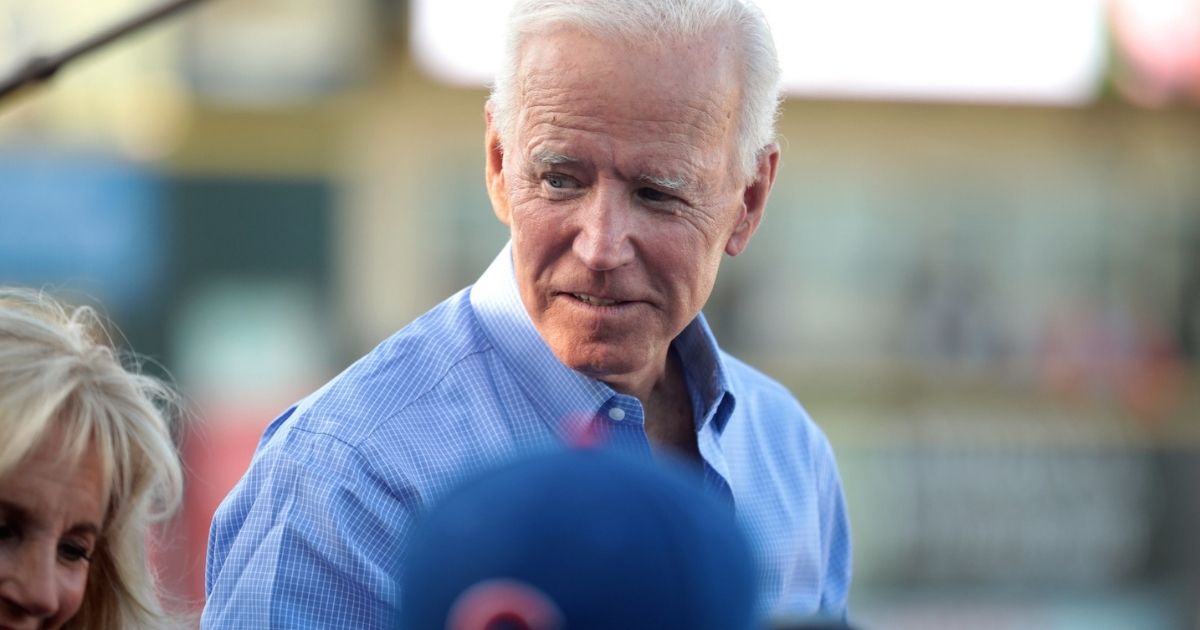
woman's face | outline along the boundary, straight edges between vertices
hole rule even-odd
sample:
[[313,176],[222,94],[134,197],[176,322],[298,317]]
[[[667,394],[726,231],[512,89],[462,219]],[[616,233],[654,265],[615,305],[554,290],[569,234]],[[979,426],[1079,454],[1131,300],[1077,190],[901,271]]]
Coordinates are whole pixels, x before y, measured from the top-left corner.
[[59,628],[80,609],[87,583],[91,559],[98,545],[106,500],[98,457],[90,449],[76,465],[65,464],[59,454],[59,440],[49,439],[0,481],[0,630],[23,630],[29,628]]

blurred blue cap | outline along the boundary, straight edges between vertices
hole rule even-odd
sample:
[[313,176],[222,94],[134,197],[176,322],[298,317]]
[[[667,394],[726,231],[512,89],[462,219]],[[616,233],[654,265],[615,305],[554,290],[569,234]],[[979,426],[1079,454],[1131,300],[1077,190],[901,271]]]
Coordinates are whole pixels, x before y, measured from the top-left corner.
[[643,629],[741,630],[755,627],[756,578],[750,547],[733,516],[732,506],[704,492],[698,475],[677,462],[597,448],[554,452],[521,459],[471,479],[454,490],[420,520],[406,550],[400,615],[402,629],[461,630]]

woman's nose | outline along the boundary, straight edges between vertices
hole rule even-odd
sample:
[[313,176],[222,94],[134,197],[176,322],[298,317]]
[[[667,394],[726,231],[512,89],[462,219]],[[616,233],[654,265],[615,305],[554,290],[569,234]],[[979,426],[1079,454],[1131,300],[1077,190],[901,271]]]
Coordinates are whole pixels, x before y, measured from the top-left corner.
[[5,605],[23,616],[38,618],[50,617],[56,612],[58,600],[57,551],[55,545],[26,545],[16,557],[16,566],[9,567],[8,575],[0,576],[0,600],[4,601]]

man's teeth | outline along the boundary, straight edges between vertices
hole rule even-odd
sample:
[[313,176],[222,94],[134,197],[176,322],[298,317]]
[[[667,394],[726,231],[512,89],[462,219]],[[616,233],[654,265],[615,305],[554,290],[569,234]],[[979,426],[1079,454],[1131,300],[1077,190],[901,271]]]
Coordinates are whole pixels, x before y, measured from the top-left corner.
[[616,304],[617,300],[606,299],[579,293],[572,293],[572,296],[579,300],[592,305],[601,306],[610,306]]

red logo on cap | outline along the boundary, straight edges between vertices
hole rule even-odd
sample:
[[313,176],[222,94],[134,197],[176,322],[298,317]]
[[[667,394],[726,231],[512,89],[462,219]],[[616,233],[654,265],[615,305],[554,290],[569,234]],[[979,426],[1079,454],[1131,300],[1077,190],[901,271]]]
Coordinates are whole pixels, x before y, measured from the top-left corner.
[[460,595],[451,607],[447,622],[447,630],[487,630],[495,624],[505,623],[507,627],[514,627],[526,630],[559,630],[564,627],[563,615],[555,603],[541,590],[524,582],[507,579],[494,579],[475,584]]

